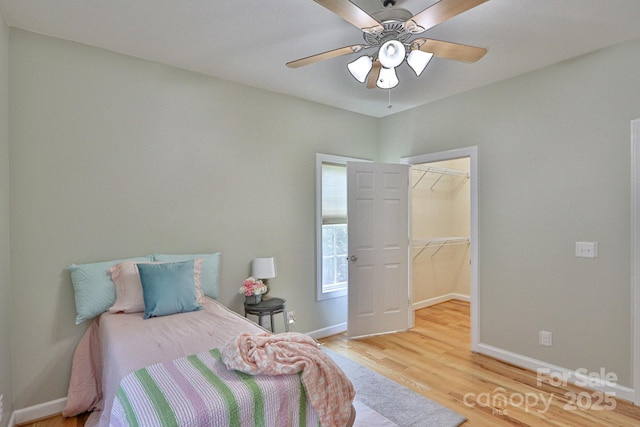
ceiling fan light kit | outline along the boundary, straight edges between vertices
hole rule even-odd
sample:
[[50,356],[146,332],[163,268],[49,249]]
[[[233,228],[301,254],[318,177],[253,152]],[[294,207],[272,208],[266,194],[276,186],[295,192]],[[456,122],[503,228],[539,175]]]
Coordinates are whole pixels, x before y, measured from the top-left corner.
[[350,62],[347,67],[352,76],[361,83],[363,83],[366,81],[367,77],[373,66],[373,59],[369,56],[365,55],[360,57],[354,61]]
[[[488,49],[451,42],[422,38],[410,40],[415,34],[422,33],[439,24],[489,0],[440,0],[415,15],[403,8],[387,8],[370,15],[349,0],[313,0],[361,30],[366,43],[343,47],[290,62],[285,64],[292,69],[323,60],[358,52],[364,49],[373,48],[378,49],[375,55],[364,55],[347,64],[348,72],[360,83],[367,83],[368,88],[377,87],[383,89],[390,89],[400,84],[395,69],[405,61],[417,76],[420,76],[433,57],[437,57],[470,63],[478,60],[486,54]],[[389,1],[384,3],[394,5],[396,1]]]
[[395,68],[386,68],[382,67],[380,71],[377,81],[377,87],[384,89],[391,89],[395,87],[399,84],[399,80],[396,73]]
[[380,48],[378,52],[378,57],[383,67],[388,68],[394,68],[400,65],[404,61],[406,50],[404,46],[400,41],[396,40],[389,40],[383,44]]
[[411,69],[415,72],[416,76],[420,76],[432,58],[434,54],[429,52],[424,52],[417,49],[413,49],[407,57],[407,62]]

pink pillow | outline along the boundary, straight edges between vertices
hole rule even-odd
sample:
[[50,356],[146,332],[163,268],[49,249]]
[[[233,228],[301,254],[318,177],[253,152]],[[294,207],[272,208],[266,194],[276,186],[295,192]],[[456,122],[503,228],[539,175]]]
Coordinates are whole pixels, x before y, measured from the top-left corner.
[[[147,264],[162,264],[162,262],[151,262],[125,261],[112,266],[109,270],[111,278],[115,285],[116,295],[116,302],[109,308],[109,312],[114,313],[120,312],[129,313],[144,312],[145,310],[142,285],[137,265],[142,263]],[[202,258],[196,258],[194,261],[194,274],[197,300],[198,304],[202,304],[204,296],[201,286],[201,272]]]

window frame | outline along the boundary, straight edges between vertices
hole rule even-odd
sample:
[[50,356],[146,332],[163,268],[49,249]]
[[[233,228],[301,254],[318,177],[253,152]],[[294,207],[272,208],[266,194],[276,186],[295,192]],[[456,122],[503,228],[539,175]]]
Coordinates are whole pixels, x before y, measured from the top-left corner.
[[[343,288],[326,291],[323,288],[323,279],[322,275],[323,269],[323,253],[322,228],[323,224],[322,211],[322,167],[323,163],[331,163],[346,166],[347,162],[353,161],[356,162],[370,162],[370,160],[334,155],[316,153],[316,220],[315,222],[316,234],[316,296],[318,301],[334,298],[343,297],[348,294],[348,279],[346,284]],[[348,225],[348,213],[347,215],[347,227]]]

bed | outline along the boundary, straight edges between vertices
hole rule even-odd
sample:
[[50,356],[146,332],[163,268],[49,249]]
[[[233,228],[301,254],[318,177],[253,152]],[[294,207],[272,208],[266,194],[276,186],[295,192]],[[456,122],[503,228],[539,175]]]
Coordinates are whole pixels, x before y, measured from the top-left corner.
[[[186,360],[208,365],[207,372],[216,372],[216,381],[236,392],[237,385],[247,383],[248,375],[225,369],[220,360],[220,349],[240,334],[268,334],[265,330],[209,297],[200,294],[196,310],[150,317],[144,312],[105,312],[94,318],[79,343],[74,354],[67,403],[63,411],[65,417],[91,411],[85,426],[129,425],[126,416],[127,404],[141,413],[151,411],[148,407],[134,407],[143,404],[145,399],[134,396],[131,381],[153,374],[154,370],[167,371],[172,379],[167,389],[174,390],[180,382],[176,373]],[[274,376],[266,375],[251,376],[247,390],[262,389],[261,407],[257,409],[255,399],[242,397],[244,390],[237,391],[237,406],[231,409],[227,403],[217,407],[219,401],[225,397],[214,396],[210,399],[203,399],[202,395],[215,393],[204,390],[206,386],[196,386],[191,393],[185,393],[187,410],[178,408],[175,412],[184,417],[173,422],[178,425],[254,425],[258,412],[265,425],[320,425],[318,413],[307,398],[300,374]],[[352,409],[347,425],[353,424],[355,413]],[[156,421],[138,422],[142,425],[156,425]],[[134,398],[126,399],[127,393]],[[153,401],[153,393],[148,393]]]

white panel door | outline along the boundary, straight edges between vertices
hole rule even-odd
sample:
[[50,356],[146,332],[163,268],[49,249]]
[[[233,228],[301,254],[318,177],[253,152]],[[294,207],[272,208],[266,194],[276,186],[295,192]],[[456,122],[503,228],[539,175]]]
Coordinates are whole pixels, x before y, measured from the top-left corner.
[[405,330],[410,327],[409,292],[409,165],[354,162],[347,162],[349,266],[348,311],[348,334],[349,338]]

